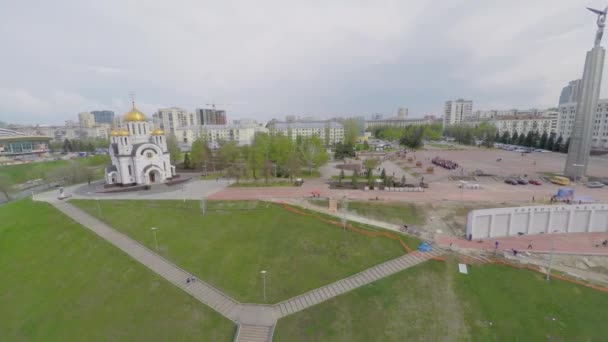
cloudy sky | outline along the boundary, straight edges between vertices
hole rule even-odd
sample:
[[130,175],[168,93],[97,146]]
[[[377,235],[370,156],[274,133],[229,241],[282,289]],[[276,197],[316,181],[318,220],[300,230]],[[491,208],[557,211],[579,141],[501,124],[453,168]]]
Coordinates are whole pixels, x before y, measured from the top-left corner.
[[586,50],[592,47],[596,28],[594,15],[583,6],[605,7],[605,0],[505,0],[485,1],[449,0],[446,5],[436,1],[283,0],[271,1],[139,0],[52,0],[0,0],[0,120],[18,123],[61,123],[67,119],[75,119],[78,112],[109,108],[121,114],[129,109],[129,91],[135,91],[139,108],[149,114],[159,107],[180,106],[190,110],[215,101],[227,109],[231,119],[242,117],[265,119],[291,114],[324,117],[339,115],[367,115],[375,112],[394,114],[399,106],[409,107],[411,117],[441,112],[445,100],[463,97],[474,100],[474,109],[544,108],[556,105],[561,88],[570,80],[581,77]]

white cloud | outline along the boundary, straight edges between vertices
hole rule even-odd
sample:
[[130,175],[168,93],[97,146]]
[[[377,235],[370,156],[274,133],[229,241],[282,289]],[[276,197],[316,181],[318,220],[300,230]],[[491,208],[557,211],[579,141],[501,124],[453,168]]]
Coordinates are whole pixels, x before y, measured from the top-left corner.
[[16,1],[0,13],[0,39],[3,50],[0,61],[0,118],[9,121],[37,120],[58,122],[75,117],[77,112],[106,108],[122,113],[128,109],[128,91],[136,90],[139,107],[150,114],[159,106],[182,106],[189,109],[212,102],[227,103],[232,119],[241,116],[280,117],[288,113],[325,115],[394,112],[398,106],[408,106],[414,115],[440,111],[445,100],[458,97],[473,98],[476,108],[493,106],[518,107],[547,107],[555,105],[562,86],[570,80],[581,77],[585,51],[591,47],[595,28],[593,15],[584,9],[585,5],[602,7],[603,3],[597,0],[578,3],[567,0],[503,0],[487,2],[455,1],[440,5],[419,1],[295,1],[291,0],[251,2],[245,1],[106,1],[87,3],[58,0],[33,6]]

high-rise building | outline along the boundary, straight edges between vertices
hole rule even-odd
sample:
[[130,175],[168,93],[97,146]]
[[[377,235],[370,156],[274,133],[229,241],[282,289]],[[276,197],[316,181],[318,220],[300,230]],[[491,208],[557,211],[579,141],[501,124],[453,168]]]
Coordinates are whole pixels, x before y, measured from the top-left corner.
[[403,107],[399,107],[401,108],[398,108],[397,116],[399,119],[403,119],[407,118],[408,114],[408,108]]
[[226,111],[213,108],[209,109],[197,108],[196,110],[196,114],[199,124],[204,125],[226,125],[227,123]]
[[[608,149],[608,99],[599,99],[597,103],[596,110],[592,117],[591,147],[592,150],[603,150]],[[562,103],[558,108],[559,114],[557,137],[561,136],[565,142],[570,137],[574,128],[574,124],[577,113],[577,102]]]
[[155,125],[164,131],[168,134],[175,134],[177,128],[184,127],[193,126],[198,124],[197,116],[192,113],[188,113],[187,110],[177,107],[172,107],[170,108],[166,108],[160,109],[155,113],[153,115],[153,121]]
[[91,128],[96,125],[95,124],[95,120],[94,115],[88,112],[83,112],[78,114],[79,122],[79,126],[82,128]]
[[94,117],[95,123],[98,124],[113,124],[113,120],[116,114],[112,111],[106,110],[100,110],[98,111],[91,111],[91,113]]
[[445,126],[453,124],[458,124],[462,122],[467,118],[472,117],[472,112],[473,102],[474,101],[470,100],[459,99],[454,101],[446,101],[444,110],[443,125]]
[[577,79],[577,80],[570,81],[568,85],[563,88],[559,99],[559,105],[561,105],[565,103],[577,102],[578,101],[578,97],[580,90],[581,79]]

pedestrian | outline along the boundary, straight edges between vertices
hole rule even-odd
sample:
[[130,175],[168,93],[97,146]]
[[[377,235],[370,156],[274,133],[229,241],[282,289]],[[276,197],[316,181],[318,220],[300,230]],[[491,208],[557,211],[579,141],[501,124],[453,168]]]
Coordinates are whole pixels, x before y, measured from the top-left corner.
[[495,241],[495,249],[498,249],[499,243],[499,241]]
[[186,281],[187,284],[191,283],[190,282],[190,277],[188,277]]
[[532,249],[533,247],[532,246],[532,242],[530,239],[527,249]]
[[535,202],[535,198],[536,197],[532,196],[532,202]]
[[513,255],[516,256],[517,256],[518,251],[514,249],[512,249]]

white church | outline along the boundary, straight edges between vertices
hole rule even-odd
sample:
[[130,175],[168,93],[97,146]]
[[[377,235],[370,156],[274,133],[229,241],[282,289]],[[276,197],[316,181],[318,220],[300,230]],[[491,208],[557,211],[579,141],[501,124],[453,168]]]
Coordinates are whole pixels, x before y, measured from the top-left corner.
[[175,166],[171,165],[165,136],[162,130],[153,128],[152,124],[147,120],[145,115],[136,108],[134,102],[131,110],[123,116],[122,128],[112,130],[111,135],[109,152],[112,164],[106,168],[106,183],[118,185],[145,185],[163,183],[172,178],[176,175]]

